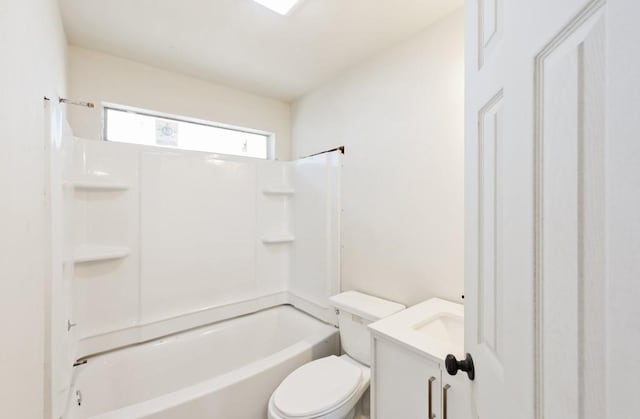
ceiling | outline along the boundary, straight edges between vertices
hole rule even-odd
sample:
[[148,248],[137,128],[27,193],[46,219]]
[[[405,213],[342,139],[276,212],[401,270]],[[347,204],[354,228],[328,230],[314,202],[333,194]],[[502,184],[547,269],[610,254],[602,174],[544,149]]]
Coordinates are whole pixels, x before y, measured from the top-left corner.
[[281,16],[250,0],[60,0],[63,19],[69,43],[260,94],[288,101],[293,100],[368,57],[420,31],[436,20],[462,6],[463,0],[304,0],[287,16]]

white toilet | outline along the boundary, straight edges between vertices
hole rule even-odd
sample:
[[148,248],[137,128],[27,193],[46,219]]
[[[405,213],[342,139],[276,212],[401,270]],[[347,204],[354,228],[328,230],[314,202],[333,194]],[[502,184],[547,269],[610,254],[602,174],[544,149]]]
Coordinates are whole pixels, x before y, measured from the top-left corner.
[[345,354],[341,356],[331,356],[319,359],[303,365],[287,376],[270,397],[268,412],[270,419],[352,419],[360,406],[360,402],[370,383],[371,344],[368,324],[404,309],[403,305],[354,291],[348,291],[329,298],[331,303],[339,312],[338,320],[342,349]]

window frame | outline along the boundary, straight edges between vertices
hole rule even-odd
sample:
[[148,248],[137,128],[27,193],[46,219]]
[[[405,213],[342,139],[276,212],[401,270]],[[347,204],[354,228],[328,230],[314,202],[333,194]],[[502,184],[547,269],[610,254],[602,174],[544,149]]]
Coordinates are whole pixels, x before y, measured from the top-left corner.
[[[107,135],[108,115],[108,110],[131,113],[148,117],[160,118],[172,121],[193,124],[239,132],[251,134],[261,135],[266,137],[266,157],[264,158],[228,154],[212,151],[205,153],[210,153],[237,158],[247,158],[265,160],[276,160],[275,152],[276,134],[272,132],[249,128],[184,116],[118,104],[102,102],[102,141],[123,143],[119,141],[109,140]],[[178,147],[168,147],[156,146],[161,148],[174,149],[188,151],[198,151],[185,149]]]

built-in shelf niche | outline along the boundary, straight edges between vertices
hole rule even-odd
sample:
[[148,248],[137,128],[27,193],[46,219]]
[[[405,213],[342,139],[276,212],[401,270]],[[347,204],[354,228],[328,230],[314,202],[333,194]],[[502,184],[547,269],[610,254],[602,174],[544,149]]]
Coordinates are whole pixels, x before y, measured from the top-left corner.
[[76,247],[72,259],[73,262],[77,264],[104,261],[108,261],[125,258],[130,254],[130,248],[123,246],[97,245],[88,244],[84,244]]
[[264,236],[261,241],[265,244],[280,244],[291,243],[295,241],[295,237],[291,234],[285,234],[276,234]]
[[285,186],[273,186],[271,187],[267,187],[263,189],[263,193],[266,195],[279,196],[292,196],[295,194],[295,190],[291,187]]

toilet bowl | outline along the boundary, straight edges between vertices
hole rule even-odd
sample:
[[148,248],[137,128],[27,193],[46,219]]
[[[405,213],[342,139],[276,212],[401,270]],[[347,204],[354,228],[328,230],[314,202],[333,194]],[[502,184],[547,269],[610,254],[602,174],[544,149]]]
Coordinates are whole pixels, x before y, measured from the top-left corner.
[[311,362],[297,369],[284,380],[272,395],[269,404],[269,419],[352,419],[363,393],[368,389],[370,380],[370,369],[345,355],[325,357]]
[[403,305],[353,291],[349,291],[330,298],[331,303],[338,311],[338,319],[342,348],[345,354],[339,357],[334,355],[310,362],[300,367],[287,376],[273,393],[269,401],[268,412],[269,419],[353,419],[357,411],[363,408],[362,404],[363,394],[368,390],[370,381],[370,337],[367,325],[371,322],[375,321],[404,309]]

